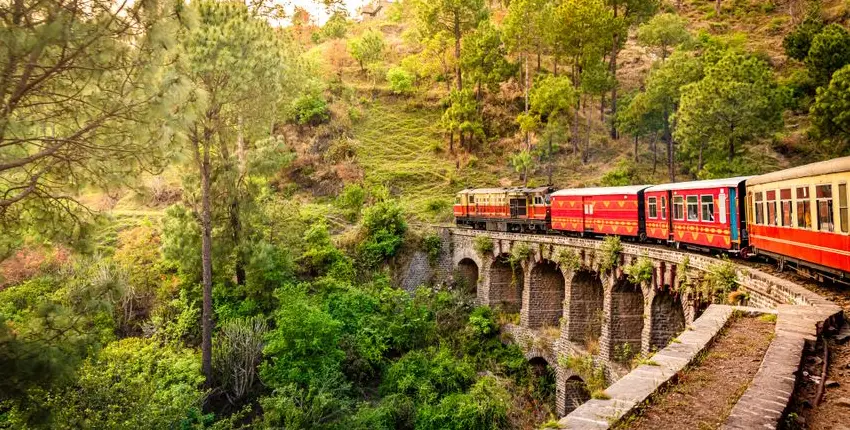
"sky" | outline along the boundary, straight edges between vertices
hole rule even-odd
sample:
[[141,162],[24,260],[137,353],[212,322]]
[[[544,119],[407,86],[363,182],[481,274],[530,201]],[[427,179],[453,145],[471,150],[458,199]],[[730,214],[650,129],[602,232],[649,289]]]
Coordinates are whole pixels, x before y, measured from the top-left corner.
[[[316,25],[323,25],[328,17],[325,7],[320,1],[312,0],[276,0],[277,3],[284,5],[288,15],[290,16],[295,6],[299,6],[307,10],[316,21]],[[349,16],[354,17],[356,16],[357,9],[363,5],[368,4],[370,0],[345,0],[341,1],[349,12]]]

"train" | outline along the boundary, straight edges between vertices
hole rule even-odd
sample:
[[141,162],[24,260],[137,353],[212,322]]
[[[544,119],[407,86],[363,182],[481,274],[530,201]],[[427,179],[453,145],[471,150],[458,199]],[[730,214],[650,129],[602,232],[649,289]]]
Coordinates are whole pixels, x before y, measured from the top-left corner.
[[453,213],[458,227],[482,230],[536,234],[554,234],[585,237],[616,235],[630,241],[655,243],[705,252],[722,253],[746,259],[755,256],[763,256],[776,262],[782,270],[787,265],[804,274],[822,281],[827,279],[850,285],[850,217],[848,213],[848,184],[850,180],[850,156],[759,175],[652,185],[556,189],[552,186],[534,187],[468,188],[457,193]]

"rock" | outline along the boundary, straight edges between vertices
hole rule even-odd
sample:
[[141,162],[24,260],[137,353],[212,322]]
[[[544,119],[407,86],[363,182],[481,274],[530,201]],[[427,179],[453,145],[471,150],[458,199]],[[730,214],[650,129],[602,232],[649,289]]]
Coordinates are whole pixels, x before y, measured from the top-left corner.
[[837,399],[833,402],[835,405],[847,408],[850,408],[850,398],[844,397],[842,397]]
[[806,420],[803,416],[797,415],[794,420],[795,422],[799,427],[800,428],[805,428],[806,426]]
[[842,344],[850,339],[850,326],[846,322],[841,328],[837,334],[836,333],[835,339],[838,344]]
[[840,384],[838,381],[832,380],[826,380],[825,385],[828,388],[832,388],[840,386]]

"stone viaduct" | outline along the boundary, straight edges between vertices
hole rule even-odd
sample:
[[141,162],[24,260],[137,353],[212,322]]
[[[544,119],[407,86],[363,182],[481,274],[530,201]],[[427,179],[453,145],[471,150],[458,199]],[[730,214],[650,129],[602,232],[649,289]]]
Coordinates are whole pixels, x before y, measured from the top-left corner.
[[[450,262],[455,279],[474,288],[478,304],[491,306],[509,314],[518,314],[518,324],[509,324],[503,329],[523,350],[529,360],[548,364],[556,373],[557,414],[564,416],[590,398],[585,380],[566,363],[564,357],[579,357],[603,368],[607,384],[611,384],[629,372],[628,363],[635,354],[646,353],[664,348],[700,315],[704,307],[682,283],[716,269],[719,260],[699,254],[687,254],[660,246],[641,245],[623,242],[615,264],[611,265],[601,240],[566,237],[478,231],[450,228],[445,233],[451,243],[443,264]],[[750,276],[748,271],[737,271],[738,283],[746,286],[748,305],[767,308],[774,306],[777,298],[793,305],[794,293]],[[623,269],[642,257],[651,261],[651,275],[635,285]]]

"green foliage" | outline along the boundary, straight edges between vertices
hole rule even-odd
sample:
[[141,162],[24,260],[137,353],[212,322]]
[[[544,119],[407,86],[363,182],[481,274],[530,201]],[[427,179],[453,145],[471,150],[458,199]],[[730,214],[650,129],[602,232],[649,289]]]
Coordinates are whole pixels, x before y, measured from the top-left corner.
[[307,124],[312,125],[316,125],[327,122],[330,118],[330,113],[327,101],[322,96],[313,94],[307,94],[294,100],[291,107],[293,117],[296,123],[303,125]]
[[527,185],[528,179],[528,172],[534,163],[532,156],[529,150],[523,150],[518,153],[512,156],[510,162],[516,172],[522,174],[525,185]]
[[515,266],[520,263],[527,260],[531,257],[533,251],[527,243],[523,242],[518,242],[512,246],[509,259],[512,266]]
[[423,247],[432,265],[438,261],[438,260],[442,251],[442,247],[443,245],[440,236],[434,234],[430,234],[423,239]]
[[494,246],[493,242],[489,237],[485,236],[476,236],[473,240],[473,247],[478,254],[483,257],[490,253],[494,250]]
[[345,37],[350,25],[348,19],[348,15],[346,10],[342,8],[335,9],[322,28],[319,34],[325,39],[341,39]]
[[346,184],[342,191],[336,199],[335,204],[340,208],[344,210],[347,218],[352,221],[357,218],[366,200],[366,192],[361,184]]
[[471,385],[475,376],[474,368],[464,360],[456,358],[448,348],[432,348],[421,351],[413,351],[408,353],[388,368],[381,385],[381,393],[385,395],[395,393],[405,394],[425,403],[433,402],[443,395],[463,391]]
[[529,99],[530,109],[541,117],[547,120],[551,120],[560,115],[565,116],[571,113],[577,99],[577,94],[571,79],[567,76],[547,76],[536,81],[529,93]]
[[628,275],[630,281],[634,284],[641,285],[650,282],[654,271],[654,267],[651,260],[644,256],[640,256],[637,261],[623,268],[624,273]]
[[815,131],[823,136],[837,137],[845,143],[845,147],[850,141],[850,65],[846,65],[833,75],[828,87],[824,88],[818,88],[817,97],[811,108],[811,116]]
[[363,211],[363,227],[366,238],[358,247],[359,254],[363,263],[370,267],[376,266],[387,259],[396,255],[403,242],[407,226],[401,206],[396,201],[388,200],[377,203]]
[[402,94],[406,95],[413,92],[415,76],[411,73],[401,67],[394,67],[387,70],[386,79],[389,82],[391,91],[396,94]]
[[484,138],[484,131],[478,103],[472,90],[467,89],[465,90],[454,90],[449,94],[448,105],[442,116],[441,124],[445,131],[452,133],[464,134],[473,137]]
[[498,328],[495,319],[495,315],[490,307],[476,307],[470,315],[467,327],[468,329],[475,338],[483,339],[488,337],[497,332]]
[[599,183],[604,186],[622,186],[638,184],[641,180],[634,161],[629,159],[622,159],[616,164],[615,168],[605,173]]
[[346,354],[340,347],[342,332],[342,324],[334,319],[311,300],[300,287],[285,287],[276,291],[281,305],[275,313],[275,328],[267,334],[265,347],[263,352],[267,359],[260,368],[260,374],[264,384],[274,389],[296,384],[301,387],[309,387],[313,381],[325,375],[341,374],[341,364]]
[[587,386],[588,391],[592,393],[603,392],[607,385],[605,374],[604,366],[595,363],[592,356],[588,355],[575,355],[563,356],[563,355],[558,358],[559,365],[571,370],[582,378]]
[[294,384],[290,384],[277,388],[271,396],[261,398],[259,402],[263,410],[263,428],[303,429],[322,428],[322,423],[330,423],[344,418],[352,406],[352,402],[346,395],[350,385],[336,372],[320,373],[316,375],[312,382],[307,388],[303,389]]
[[579,256],[574,250],[566,249],[562,249],[558,254],[556,259],[563,272],[571,271],[575,271],[581,268],[581,261]]
[[725,301],[729,294],[738,289],[737,274],[737,270],[735,264],[727,258],[724,258],[722,262],[716,263],[709,267],[704,279],[700,293],[703,300],[713,300],[721,303]]
[[368,67],[381,60],[385,45],[383,36],[379,31],[373,30],[367,30],[361,37],[349,39],[348,48],[349,52],[358,63],[360,67],[361,71],[365,71]]
[[309,226],[302,240],[307,245],[304,253],[296,260],[302,272],[316,276],[328,275],[336,279],[347,280],[353,279],[354,273],[353,262],[340,250],[332,243],[327,224],[322,221]]
[[498,84],[516,74],[517,66],[509,61],[500,29],[489,20],[482,20],[474,31],[462,39],[462,56],[460,62],[466,76],[478,85],[492,92],[498,90]]
[[503,383],[494,377],[486,376],[477,381],[471,388],[468,393],[447,395],[436,405],[427,405],[419,411],[416,422],[416,429],[452,429],[459,430],[474,429],[479,430],[511,428],[508,418],[508,404],[511,396]]
[[608,272],[617,267],[620,263],[620,256],[623,250],[622,244],[619,236],[606,236],[603,241],[600,251],[601,252],[600,259],[600,271],[604,272]]
[[701,154],[702,165],[693,166],[691,160],[688,164],[700,177],[715,177],[744,173],[742,163],[735,163],[736,157],[756,138],[778,129],[783,124],[782,113],[785,101],[784,93],[778,86],[768,65],[761,60],[751,56],[746,56],[730,51],[725,54],[718,63],[707,67],[705,79],[683,87],[681,104],[676,115],[677,125],[674,135],[681,142],[686,153]]
[[686,42],[690,39],[690,34],[687,29],[687,20],[675,14],[669,13],[661,13],[653,17],[646,23],[641,25],[638,31],[638,41],[645,45],[655,47],[660,51],[662,59],[667,59],[669,47],[670,48]]
[[52,401],[56,425],[69,428],[91,427],[96,428],[165,428],[176,427],[192,412],[200,409],[205,394],[200,388],[204,380],[200,372],[200,360],[196,353],[190,350],[163,346],[154,340],[137,338],[127,338],[110,344],[95,357],[88,360],[79,369],[76,383]]
[[802,61],[807,57],[813,40],[818,33],[820,33],[824,26],[823,21],[817,16],[808,14],[805,19],[783,38],[783,47],[786,55],[790,58]]
[[262,358],[264,336],[268,330],[268,326],[261,316],[248,319],[232,319],[222,324],[214,339],[212,360],[217,383],[224,392],[229,402],[235,404],[250,394],[254,387],[256,376],[256,369]]
[[833,73],[850,63],[850,33],[842,26],[838,24],[830,24],[825,27],[812,39],[811,46],[805,59],[806,65],[812,77],[821,85],[827,85],[831,78]]

